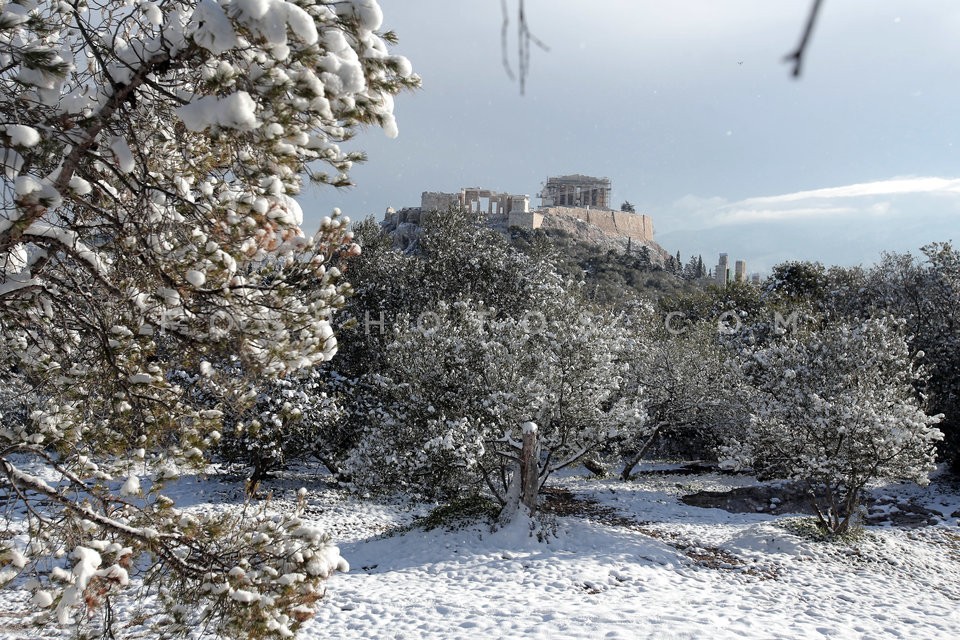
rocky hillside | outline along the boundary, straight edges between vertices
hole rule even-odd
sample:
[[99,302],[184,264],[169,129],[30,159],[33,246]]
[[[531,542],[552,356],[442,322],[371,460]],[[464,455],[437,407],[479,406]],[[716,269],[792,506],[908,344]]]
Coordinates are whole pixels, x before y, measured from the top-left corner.
[[[537,230],[552,238],[562,238],[569,244],[581,244],[602,253],[613,251],[617,253],[639,252],[643,246],[649,247],[651,263],[662,267],[670,254],[655,241],[640,241],[607,229],[602,228],[574,215],[565,215],[548,209],[543,211],[542,226]],[[396,247],[402,250],[407,250],[414,247],[419,237],[421,212],[417,209],[404,210],[407,215],[402,216],[390,215],[382,223],[384,230],[393,236]],[[485,224],[513,239],[517,234],[517,229],[509,228],[507,215],[490,215],[484,217]],[[523,230],[521,234],[529,234],[531,230]]]
[[[616,236],[582,219],[548,212],[544,216],[541,230],[548,235],[562,235],[580,243],[594,246],[604,251],[629,252],[636,252],[641,249],[642,244],[625,236]],[[651,260],[654,264],[663,265],[669,254],[664,248],[654,241],[644,243],[650,248]]]

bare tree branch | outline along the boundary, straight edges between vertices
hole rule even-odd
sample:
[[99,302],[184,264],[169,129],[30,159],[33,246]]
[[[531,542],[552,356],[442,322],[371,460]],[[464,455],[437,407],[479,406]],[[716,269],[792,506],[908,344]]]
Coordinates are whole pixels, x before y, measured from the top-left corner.
[[501,40],[502,60],[505,71],[510,79],[519,81],[521,95],[525,94],[525,84],[529,71],[531,44],[535,45],[545,51],[549,51],[549,47],[531,32],[525,15],[524,0],[518,0],[518,33],[517,38],[518,60],[518,74],[515,75],[510,64],[508,53],[508,41],[509,13],[506,0],[501,0],[503,20],[501,30]]
[[[511,81],[518,80],[522,96],[525,92],[525,83],[529,72],[531,44],[535,45],[545,51],[550,51],[549,47],[530,32],[525,12],[524,0],[518,0],[518,25],[517,42],[518,72],[514,73],[508,51],[508,37],[510,21],[507,0],[501,0],[502,21],[501,30],[501,53],[504,70]],[[822,4],[822,0],[813,0],[800,41],[795,49],[784,57],[784,62],[794,65],[790,74],[796,79],[801,76],[804,59]]]
[[507,4],[507,0],[501,0],[502,18],[503,18],[501,30],[501,47],[502,63],[508,77],[513,81],[516,77],[510,64],[508,52],[508,41],[509,13]]
[[813,0],[813,1],[801,39],[796,49],[784,58],[784,62],[793,63],[792,77],[797,78],[801,76],[803,60],[822,4],[822,0]]

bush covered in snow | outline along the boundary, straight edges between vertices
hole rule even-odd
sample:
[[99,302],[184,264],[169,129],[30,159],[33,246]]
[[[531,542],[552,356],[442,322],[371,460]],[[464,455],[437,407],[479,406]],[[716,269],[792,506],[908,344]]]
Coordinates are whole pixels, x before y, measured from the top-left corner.
[[716,448],[731,431],[743,424],[749,412],[749,390],[733,358],[720,344],[720,337],[714,324],[701,322],[684,327],[682,333],[672,333],[653,318],[645,317],[629,326],[636,336],[630,360],[635,379],[633,386],[642,400],[647,419],[639,429],[625,426],[618,441],[618,450],[626,456],[620,478],[628,480],[635,466],[647,455],[659,449],[690,459],[712,458]]
[[562,300],[553,306],[516,317],[502,315],[471,301],[437,305],[431,312],[429,325],[411,318],[397,329],[393,340],[386,346],[386,368],[376,377],[382,402],[366,423],[363,437],[348,462],[355,481],[377,486],[406,487],[448,498],[467,490],[489,490],[502,505],[509,502],[521,445],[521,426],[528,421],[538,424],[540,484],[555,471],[576,462],[616,436],[620,430],[645,419],[636,391],[624,388],[630,363],[622,358],[629,340],[614,329],[611,316]]
[[[206,397],[222,411],[222,431],[210,451],[214,460],[247,473],[248,493],[254,496],[261,481],[295,461],[313,458],[326,460],[333,432],[341,413],[337,400],[328,394],[329,383],[319,369],[313,368],[304,371],[295,372],[283,378],[264,381],[247,378],[242,382],[230,381],[236,386],[230,394],[217,393],[215,387]],[[182,380],[183,386],[192,385],[194,393],[203,394],[208,380],[179,370],[174,375]],[[235,364],[226,370],[240,376],[240,369]]]
[[960,467],[960,331],[960,253],[949,242],[939,242],[923,247],[920,255],[887,253],[872,267],[824,267],[816,263],[787,263],[776,268],[763,289],[765,304],[787,307],[792,311],[808,308],[829,318],[855,323],[866,318],[892,315],[905,321],[907,343],[929,375],[916,383],[916,392],[926,395],[931,412],[945,414],[939,426],[945,436],[938,446],[940,457]]
[[[404,488],[450,499],[464,491],[488,492],[503,505],[508,502],[520,445],[520,425],[532,421],[540,425],[540,483],[556,470],[579,460],[643,418],[626,356],[634,336],[618,326],[614,313],[593,307],[579,296],[576,283],[563,283],[548,261],[516,252],[499,233],[477,224],[469,215],[455,210],[429,216],[413,254],[394,252],[385,237],[369,227],[358,235],[373,247],[357,260],[351,274],[357,291],[346,307],[363,333],[349,343],[332,367],[348,382],[341,403],[360,429],[343,462],[343,471],[356,483],[368,488]],[[384,325],[369,323],[371,317]]]
[[899,320],[875,319],[856,324],[832,323],[812,332],[788,336],[765,347],[759,348],[744,359],[744,372],[756,391],[749,425],[741,435],[724,447],[724,465],[733,468],[752,466],[761,477],[789,478],[807,484],[822,527],[834,533],[846,531],[857,510],[862,491],[869,482],[882,478],[906,479],[924,483],[933,465],[936,442],[942,435],[935,425],[941,417],[928,415],[913,388],[923,377],[923,371],[914,366]]

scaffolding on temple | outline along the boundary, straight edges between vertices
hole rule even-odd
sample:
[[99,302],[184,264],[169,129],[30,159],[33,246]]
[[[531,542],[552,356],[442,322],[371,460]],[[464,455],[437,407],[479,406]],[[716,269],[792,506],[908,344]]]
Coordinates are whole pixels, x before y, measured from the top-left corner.
[[610,209],[611,182],[607,177],[599,178],[576,174],[548,178],[539,196],[543,207],[593,207],[605,209]]

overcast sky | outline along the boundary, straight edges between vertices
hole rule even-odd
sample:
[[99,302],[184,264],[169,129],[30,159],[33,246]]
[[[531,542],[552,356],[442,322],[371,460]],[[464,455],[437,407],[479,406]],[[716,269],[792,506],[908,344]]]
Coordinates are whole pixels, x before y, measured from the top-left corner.
[[[526,11],[532,32],[550,47],[549,53],[534,48],[525,96],[507,76],[501,64],[501,9],[498,0],[380,0],[386,27],[400,35],[399,53],[407,56],[423,79],[423,89],[397,97],[398,139],[387,139],[379,129],[362,133],[350,146],[368,152],[369,162],[354,169],[352,190],[312,188],[302,197],[308,230],[335,205],[355,219],[382,214],[386,207],[418,206],[422,190],[453,192],[471,185],[535,197],[547,176],[580,173],[611,178],[615,206],[627,199],[653,218],[656,238],[667,250],[714,264],[720,250],[747,261],[750,270],[764,270],[785,259],[810,259],[832,264],[872,263],[883,250],[912,251],[933,240],[960,240],[960,2],[953,0],[825,0],[800,81],[792,80],[782,59],[797,43],[809,8],[809,0],[527,0]],[[510,55],[515,67],[515,0],[506,0],[510,10]]]

